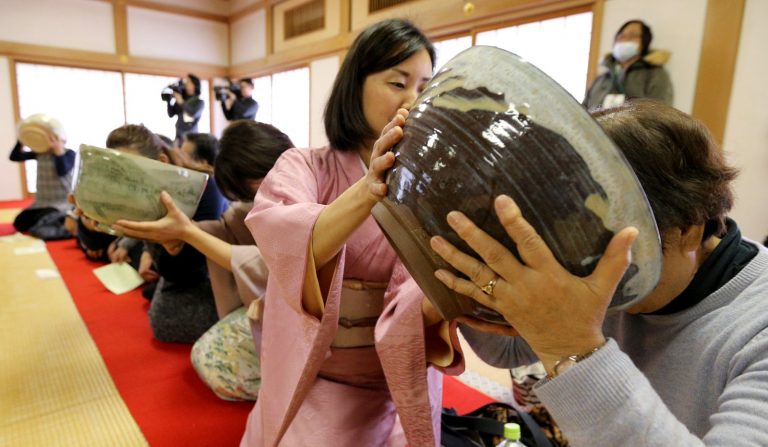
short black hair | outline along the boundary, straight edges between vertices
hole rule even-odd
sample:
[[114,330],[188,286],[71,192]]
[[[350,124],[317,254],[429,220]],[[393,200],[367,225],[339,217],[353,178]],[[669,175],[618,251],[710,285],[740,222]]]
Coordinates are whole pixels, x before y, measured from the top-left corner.
[[646,23],[641,20],[637,19],[633,19],[626,22],[620,27],[615,36],[614,41],[625,28],[630,25],[636,23],[641,26],[641,46],[640,55],[645,56],[649,52],[650,46],[653,36],[650,27]]
[[206,161],[210,166],[214,166],[219,149],[219,143],[215,136],[205,133],[187,133],[184,138],[195,146],[192,156],[195,161]]
[[376,138],[381,129],[371,129],[364,115],[362,99],[365,79],[370,75],[398,65],[422,49],[427,49],[434,69],[435,57],[435,50],[429,39],[411,22],[401,19],[389,19],[374,24],[362,31],[348,52],[335,80],[324,114],[325,131],[331,146],[335,149],[346,151],[356,150],[368,139]]
[[295,146],[287,135],[272,125],[251,120],[238,120],[231,123],[223,132],[220,141],[220,149],[214,168],[214,178],[217,185],[224,196],[230,200],[253,201],[254,193],[248,181],[259,180],[265,177],[276,161],[285,150]]
[[238,83],[245,83],[249,85],[252,89],[254,86],[254,84],[252,78],[245,77],[247,78],[243,78],[239,79]]
[[200,79],[196,76],[190,73],[187,76],[194,85],[195,89],[195,96],[199,96],[201,93],[201,83]]

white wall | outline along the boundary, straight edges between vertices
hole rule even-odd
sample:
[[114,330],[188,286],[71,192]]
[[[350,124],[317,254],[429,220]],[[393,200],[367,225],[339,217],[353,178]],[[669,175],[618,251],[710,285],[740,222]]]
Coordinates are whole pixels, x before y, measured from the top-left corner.
[[604,55],[611,51],[615,34],[620,26],[625,22],[632,19],[641,19],[649,25],[653,33],[651,48],[663,49],[671,52],[671,58],[665,66],[670,75],[674,90],[674,106],[687,113],[692,112],[706,14],[707,0],[605,0],[600,42],[600,62]]
[[129,53],[133,56],[137,56],[205,63],[219,65],[229,65],[228,50],[228,27],[226,23],[132,7],[128,7],[128,29]]
[[310,63],[310,147],[321,147],[328,143],[324,127],[323,116],[324,109],[340,65],[339,56],[332,56],[326,58],[315,60]]
[[739,224],[745,236],[762,242],[768,232],[768,90],[765,84],[768,77],[768,55],[765,44],[768,40],[768,29],[765,25],[765,20],[768,16],[768,0],[747,0],[743,21],[733,88],[728,113],[723,146],[733,164],[741,169],[741,173],[735,184],[736,204],[731,214]]
[[266,14],[264,9],[262,8],[237,20],[231,24],[231,50],[232,64],[236,64],[259,59],[266,57]]
[[10,72],[10,65],[8,59],[4,57],[0,57],[0,200],[18,200],[22,198],[21,179],[19,164],[8,159],[11,150],[16,141],[15,124],[14,114],[12,104]]
[[111,3],[88,0],[0,0],[0,40],[14,42],[108,53],[115,53],[114,23]]

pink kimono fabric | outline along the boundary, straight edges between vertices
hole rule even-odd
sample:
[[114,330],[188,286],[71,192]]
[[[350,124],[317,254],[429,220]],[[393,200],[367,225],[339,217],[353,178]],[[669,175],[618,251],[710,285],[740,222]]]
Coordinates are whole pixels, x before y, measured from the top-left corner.
[[[305,311],[301,302],[313,226],[322,209],[365,174],[358,153],[337,151],[326,148],[317,150],[292,149],[284,153],[258,190],[253,210],[245,220],[270,270],[265,301],[261,358],[262,382],[259,398],[249,417],[241,446],[381,446],[386,445],[439,446],[442,374],[427,365],[421,309],[422,293],[400,262],[396,254],[373,219],[369,217],[353,234],[328,268],[336,266],[325,297],[325,308],[321,321]],[[369,389],[318,378],[318,372],[331,352],[330,347],[337,329],[342,282],[344,278],[388,283],[384,309],[375,329],[376,349],[389,389]],[[459,373],[464,363],[454,367],[453,373]],[[350,362],[349,371],[357,370],[356,365]]]

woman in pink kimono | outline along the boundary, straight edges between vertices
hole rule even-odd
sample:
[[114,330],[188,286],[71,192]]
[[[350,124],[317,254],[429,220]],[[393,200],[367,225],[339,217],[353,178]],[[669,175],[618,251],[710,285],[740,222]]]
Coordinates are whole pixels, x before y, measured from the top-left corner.
[[369,212],[386,193],[383,175],[395,160],[389,148],[402,137],[402,127],[409,108],[432,76],[435,51],[426,37],[408,21],[389,20],[370,26],[360,34],[349,51],[337,77],[325,111],[325,126],[331,147],[311,150],[291,149],[285,152],[259,188],[253,208],[246,221],[270,270],[264,307],[261,361],[262,385],[256,405],[250,415],[241,446],[381,446],[386,445],[439,446],[442,376],[431,365],[458,372],[463,365],[449,324],[440,320],[402,264]]

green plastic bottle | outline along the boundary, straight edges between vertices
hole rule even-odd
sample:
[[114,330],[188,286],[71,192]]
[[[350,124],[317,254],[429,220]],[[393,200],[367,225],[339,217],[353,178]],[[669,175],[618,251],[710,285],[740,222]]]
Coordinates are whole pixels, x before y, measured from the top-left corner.
[[520,441],[521,437],[521,430],[519,424],[515,423],[506,423],[504,426],[504,439],[501,443],[497,444],[497,447],[527,447]]

